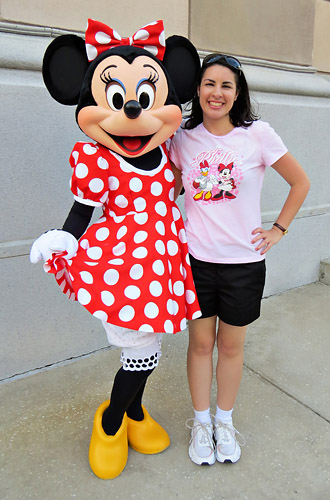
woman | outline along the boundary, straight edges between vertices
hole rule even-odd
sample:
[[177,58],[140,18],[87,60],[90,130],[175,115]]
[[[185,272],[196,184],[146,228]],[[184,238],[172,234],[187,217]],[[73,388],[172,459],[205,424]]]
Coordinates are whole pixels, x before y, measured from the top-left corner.
[[[236,436],[238,432],[233,425],[232,414],[242,375],[245,336],[248,325],[259,317],[265,278],[265,254],[282,239],[309,191],[309,181],[301,166],[289,152],[280,138],[268,124],[258,119],[251,107],[248,86],[239,61],[233,57],[212,53],[204,59],[189,118],[172,140],[170,154],[176,179],[176,194],[185,188],[186,230],[193,274],[202,314],[201,318],[189,321],[189,341],[187,365],[188,378],[194,413],[189,452],[190,459],[197,464],[213,464],[216,460],[234,462],[239,460],[241,452]],[[290,191],[277,219],[270,229],[261,228],[260,195],[265,169],[270,164],[290,186]],[[218,358],[216,369],[217,397],[216,413],[212,423],[210,409],[210,398],[213,373],[213,350],[217,344]]]

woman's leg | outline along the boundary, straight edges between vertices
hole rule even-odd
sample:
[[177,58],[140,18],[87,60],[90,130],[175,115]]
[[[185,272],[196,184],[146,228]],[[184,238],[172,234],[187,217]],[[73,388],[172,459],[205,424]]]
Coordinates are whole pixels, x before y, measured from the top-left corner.
[[192,402],[194,410],[201,411],[207,410],[210,406],[211,387],[213,374],[213,351],[215,343],[216,333],[216,316],[212,316],[214,317],[193,320],[189,322],[189,342],[187,358],[187,367],[188,379]]
[[223,410],[231,410],[234,405],[239,388],[242,376],[244,355],[244,345],[247,326],[239,327],[230,325],[219,320],[217,340],[218,354],[218,360],[216,369],[217,387],[217,406]]

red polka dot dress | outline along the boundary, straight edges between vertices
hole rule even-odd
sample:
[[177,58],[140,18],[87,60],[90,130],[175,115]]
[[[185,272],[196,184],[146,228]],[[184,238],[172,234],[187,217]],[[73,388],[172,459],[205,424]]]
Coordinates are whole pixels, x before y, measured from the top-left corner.
[[88,205],[103,207],[103,215],[89,227],[80,239],[77,254],[68,262],[59,255],[55,256],[47,262],[45,269],[54,274],[63,292],[70,298],[78,301],[95,317],[105,322],[138,331],[175,333],[186,328],[186,319],[194,319],[201,315],[192,276],[183,221],[179,210],[174,201],[174,178],[169,162],[165,146],[161,146],[162,159],[157,168],[151,171],[146,171],[135,168],[118,155],[99,144],[89,143],[76,143],[69,160],[73,170],[71,187],[75,200]]

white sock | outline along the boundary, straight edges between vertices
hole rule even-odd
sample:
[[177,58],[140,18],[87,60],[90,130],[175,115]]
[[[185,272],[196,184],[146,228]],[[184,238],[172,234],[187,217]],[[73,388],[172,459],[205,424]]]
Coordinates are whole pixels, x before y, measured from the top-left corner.
[[221,421],[223,423],[232,425],[232,417],[233,409],[227,411],[220,409],[217,405],[216,407],[216,416],[215,414],[216,419]]
[[206,410],[202,411],[196,411],[194,408],[194,416],[195,420],[197,420],[202,423],[211,423],[210,407]]

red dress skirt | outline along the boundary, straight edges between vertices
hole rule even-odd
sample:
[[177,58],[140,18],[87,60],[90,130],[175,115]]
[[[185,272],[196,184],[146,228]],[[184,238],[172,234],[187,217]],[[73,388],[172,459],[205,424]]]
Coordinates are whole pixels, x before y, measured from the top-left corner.
[[69,161],[73,169],[71,188],[75,199],[81,203],[103,208],[103,215],[88,228],[80,239],[77,253],[69,262],[60,254],[55,255],[45,264],[45,271],[53,273],[62,290],[70,299],[77,300],[96,318],[115,325],[139,331],[174,333],[185,329],[187,319],[199,318],[200,311],[191,271],[183,221],[179,210],[174,201],[174,178],[169,162],[165,146],[161,145],[162,159],[158,167],[150,171],[135,168],[118,155],[99,144],[89,143],[76,143]]

